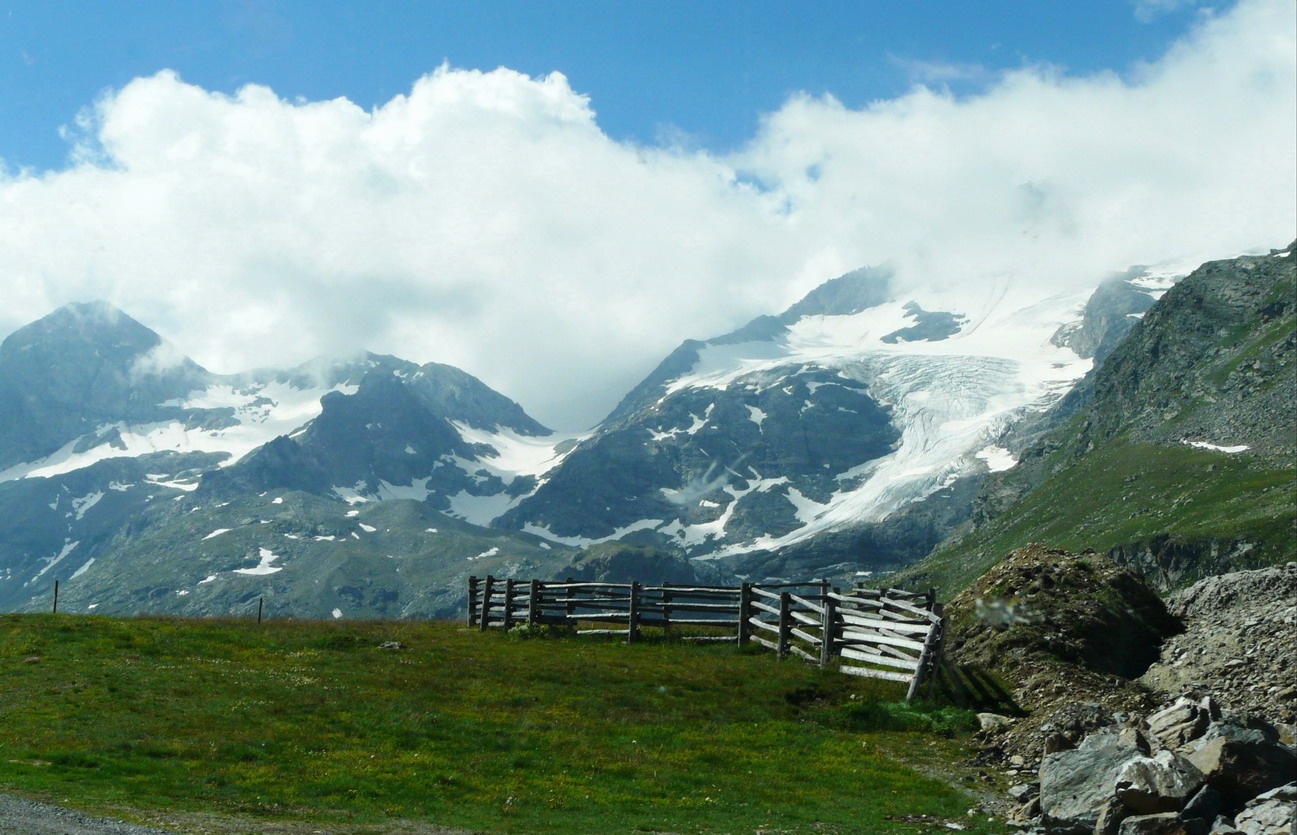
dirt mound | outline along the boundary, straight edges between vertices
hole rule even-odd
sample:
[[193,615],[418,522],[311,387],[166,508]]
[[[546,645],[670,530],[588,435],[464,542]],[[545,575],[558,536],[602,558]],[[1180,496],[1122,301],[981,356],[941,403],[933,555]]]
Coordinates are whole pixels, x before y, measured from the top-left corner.
[[986,734],[987,757],[1009,759],[1027,768],[1039,762],[1049,736],[1060,735],[1073,745],[1085,733],[1129,711],[1150,709],[1156,702],[1147,689],[1133,681],[1157,660],[1164,641],[1182,628],[1154,591],[1136,575],[1097,552],[1075,554],[1034,545],[1013,552],[947,606],[952,631],[947,654],[956,663],[974,664],[1002,678],[1019,705],[1030,715]]

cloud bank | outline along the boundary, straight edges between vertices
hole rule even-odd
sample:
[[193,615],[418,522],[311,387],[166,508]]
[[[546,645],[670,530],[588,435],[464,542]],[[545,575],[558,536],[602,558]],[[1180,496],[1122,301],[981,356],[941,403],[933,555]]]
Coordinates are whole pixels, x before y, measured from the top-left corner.
[[766,118],[749,145],[729,157],[683,147],[643,147],[614,142],[599,130],[595,107],[558,73],[534,79],[506,69],[482,72],[441,67],[372,112],[346,101],[287,101],[256,85],[227,96],[200,89],[165,71],[108,93],[81,117],[71,167],[55,173],[0,175],[0,334],[72,301],[101,298],[114,302],[214,371],[295,364],[318,354],[367,349],[460,366],[517,400],[542,422],[562,428],[588,427],[682,338],[716,336],[761,313],[778,311],[823,280],[867,263],[892,262],[902,282],[978,285],[990,277],[1011,273],[1062,288],[1084,287],[1129,264],[1227,255],[1287,243],[1297,231],[1297,46],[1297,12],[1290,0],[1245,0],[1225,14],[1207,18],[1160,60],[1127,72],[1074,78],[1058,67],[1030,67],[996,77],[978,95],[961,97],[925,87],[856,110],[829,98],[795,97]]

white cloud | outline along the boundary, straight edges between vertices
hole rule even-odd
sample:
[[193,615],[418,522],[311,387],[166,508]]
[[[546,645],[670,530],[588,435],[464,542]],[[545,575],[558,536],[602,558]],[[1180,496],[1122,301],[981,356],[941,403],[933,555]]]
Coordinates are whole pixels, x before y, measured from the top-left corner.
[[1200,28],[1161,60],[1122,78],[1112,73],[1078,79],[1054,69],[1026,68],[1002,76],[976,96],[956,98],[919,87],[906,96],[852,111],[830,98],[795,97],[768,117],[748,148],[722,159],[680,141],[647,149],[613,142],[600,131],[592,105],[557,74],[533,79],[505,69],[487,73],[441,69],[417,81],[411,91],[368,113],[347,101],[287,102],[254,85],[229,98],[186,84],[169,72],[136,80],[98,102],[81,127],[80,163],[63,172],[0,178],[0,334],[69,301],[103,297],[123,308],[211,369],[232,371],[364,348],[461,366],[519,401],[542,421],[568,428],[592,423],[682,338],[716,335],[756,314],[779,310],[818,282],[862,264],[892,261],[906,280],[969,283],[1005,270],[1076,285],[1131,263],[1283,245],[1294,233],[1294,8],[1289,0],[1251,0]]

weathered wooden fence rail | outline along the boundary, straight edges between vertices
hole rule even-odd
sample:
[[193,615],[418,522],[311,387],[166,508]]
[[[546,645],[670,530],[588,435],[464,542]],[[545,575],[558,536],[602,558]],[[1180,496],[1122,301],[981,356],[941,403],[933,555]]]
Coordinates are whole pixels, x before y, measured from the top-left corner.
[[781,660],[792,655],[824,667],[836,662],[843,673],[908,683],[907,700],[930,690],[938,680],[945,624],[935,590],[919,593],[898,589],[853,589],[843,592],[824,582],[796,584],[744,584],[740,586],[615,584],[594,582],[500,579],[489,577],[468,579],[469,625],[483,630],[494,628],[510,629],[523,624],[575,626],[579,634],[624,635],[628,643],[638,640],[642,627],[708,627],[710,632],[685,636],[684,640],[755,643],[774,651]]

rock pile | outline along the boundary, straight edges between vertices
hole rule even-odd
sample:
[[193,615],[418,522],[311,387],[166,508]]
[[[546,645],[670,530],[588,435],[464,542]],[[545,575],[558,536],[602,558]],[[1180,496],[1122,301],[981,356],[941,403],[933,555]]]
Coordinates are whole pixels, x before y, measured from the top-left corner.
[[1198,700],[1183,697],[1146,717],[1131,715],[1083,736],[1074,746],[1060,735],[1041,762],[1038,782],[1014,785],[1009,794],[1022,802],[1009,821],[1032,832],[1069,835],[1297,835],[1297,753],[1290,726],[1276,726],[1259,719],[1224,713],[1211,697]]
[[1289,723],[1297,723],[1297,562],[1285,566],[1209,577],[1170,597],[1167,608],[1184,622],[1185,632],[1166,641],[1159,660],[1139,680],[1156,692],[1167,694],[1217,694],[1224,709],[1240,713],[1256,713]]

